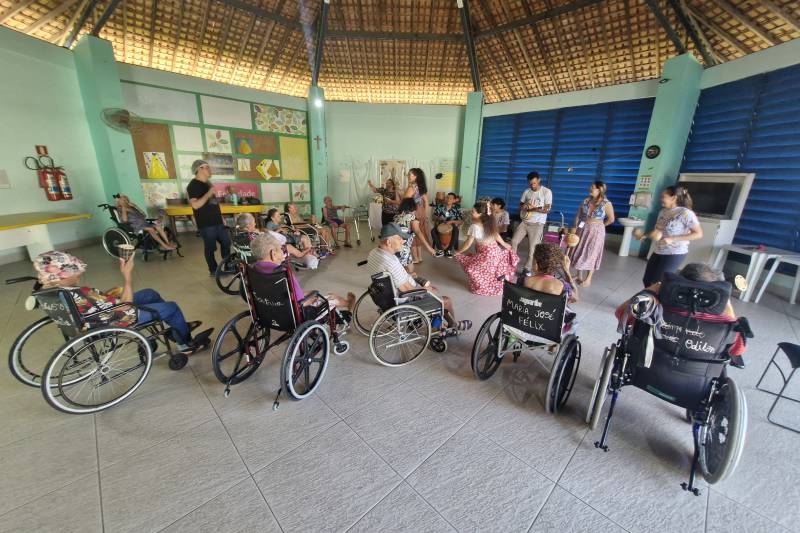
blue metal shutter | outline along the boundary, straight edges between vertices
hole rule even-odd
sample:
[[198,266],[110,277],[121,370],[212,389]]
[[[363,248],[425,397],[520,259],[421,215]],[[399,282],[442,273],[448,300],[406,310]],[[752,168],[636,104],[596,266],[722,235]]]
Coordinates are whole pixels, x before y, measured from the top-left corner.
[[542,183],[547,183],[552,154],[557,141],[558,131],[558,110],[547,111],[518,114],[518,126],[516,140],[517,146],[511,179],[509,185],[507,202],[511,208],[510,212],[519,213],[519,201],[524,191],[528,186],[527,177],[528,173],[535,171],[539,172]]
[[[507,185],[511,171],[512,159],[512,152],[515,141],[514,132],[515,114],[493,117],[487,117],[483,122],[483,126],[479,167],[479,174],[476,198],[485,197],[500,197],[507,200]],[[473,206],[461,206],[465,209],[471,208]]]

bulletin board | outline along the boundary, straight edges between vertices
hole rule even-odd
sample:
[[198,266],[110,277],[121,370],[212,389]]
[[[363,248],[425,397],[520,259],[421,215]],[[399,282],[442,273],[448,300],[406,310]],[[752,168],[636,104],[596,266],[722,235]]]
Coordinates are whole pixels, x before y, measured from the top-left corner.
[[[133,142],[136,160],[140,178],[147,179],[154,174],[152,161],[159,165],[162,160],[166,165],[166,172],[168,176],[154,179],[173,179],[177,176],[174,155],[172,148],[169,126],[165,124],[143,123],[140,127],[133,130],[131,134]],[[147,154],[164,154],[163,159],[159,157],[153,157]]]

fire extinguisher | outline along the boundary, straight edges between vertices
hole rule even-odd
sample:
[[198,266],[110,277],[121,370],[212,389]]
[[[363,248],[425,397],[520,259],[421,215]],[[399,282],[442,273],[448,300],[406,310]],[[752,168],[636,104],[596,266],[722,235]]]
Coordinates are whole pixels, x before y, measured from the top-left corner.
[[46,177],[46,185],[45,190],[48,201],[55,201],[62,200],[63,198],[59,185],[54,172],[47,172]]
[[63,167],[56,167],[52,169],[61,197],[65,200],[69,200],[73,199],[73,194],[72,194],[68,178],[64,171]]
[[24,163],[28,169],[36,171],[39,185],[42,189],[47,189],[47,180],[48,174],[52,173],[54,165],[53,159],[45,153],[37,157],[33,156],[29,156],[25,158]]

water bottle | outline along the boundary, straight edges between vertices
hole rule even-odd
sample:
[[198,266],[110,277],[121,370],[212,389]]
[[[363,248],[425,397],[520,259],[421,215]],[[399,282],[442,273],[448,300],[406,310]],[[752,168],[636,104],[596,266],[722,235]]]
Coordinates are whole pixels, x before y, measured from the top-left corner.
[[441,316],[436,316],[432,319],[431,324],[433,329],[440,329],[440,328],[442,324],[442,320]]

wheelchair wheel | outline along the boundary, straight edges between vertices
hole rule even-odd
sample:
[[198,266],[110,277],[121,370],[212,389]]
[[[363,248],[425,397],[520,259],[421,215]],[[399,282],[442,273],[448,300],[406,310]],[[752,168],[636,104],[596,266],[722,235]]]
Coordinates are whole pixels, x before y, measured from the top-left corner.
[[148,340],[138,331],[117,327],[105,327],[90,331],[81,336],[67,342],[52,358],[44,370],[41,387],[46,401],[57,410],[72,414],[86,414],[98,412],[118,404],[136,391],[146,378],[152,365],[152,352]]
[[64,343],[67,340],[57,325],[48,317],[43,317],[25,328],[15,340],[9,350],[8,365],[13,376],[23,384],[39,388],[41,381],[41,374],[50,359]]
[[355,329],[361,334],[365,336],[369,336],[372,327],[377,320],[381,313],[379,308],[374,303],[368,291],[365,291],[357,300],[354,305],[353,314]]
[[471,355],[471,363],[472,369],[476,376],[480,380],[485,380],[491,377],[495,372],[502,361],[498,356],[499,347],[503,334],[502,329],[501,314],[497,313],[487,318],[481,327],[476,336]]
[[745,397],[743,392],[730,377],[725,377],[720,380],[718,388],[710,401],[708,423],[701,426],[699,434],[699,463],[705,479],[709,484],[714,484],[727,478],[735,469],[741,456],[744,446],[747,421],[747,406]]
[[431,338],[430,345],[431,349],[435,352],[440,353],[444,353],[447,349],[447,344],[446,340],[440,337],[436,336]]
[[240,294],[241,286],[241,278],[236,267],[236,261],[229,255],[219,263],[214,276],[217,286],[225,293],[231,295],[236,295]]
[[119,257],[118,252],[118,245],[125,244],[134,245],[129,235],[123,230],[117,227],[108,228],[108,229],[103,233],[102,242],[104,248],[108,254],[114,257]]
[[216,378],[223,384],[237,384],[249,378],[259,367],[269,346],[270,333],[268,328],[260,328],[255,325],[251,318],[249,311],[243,311],[235,316],[225,324],[216,339],[212,351],[212,365]]
[[392,308],[381,314],[370,331],[370,350],[374,358],[382,365],[393,367],[403,366],[415,360],[427,347],[431,337],[431,326],[429,318],[421,309],[412,305],[404,304]]
[[569,335],[562,341],[558,352],[555,357],[548,384],[545,397],[545,407],[547,412],[554,414],[561,410],[565,405],[572,390],[579,368],[581,356],[581,345],[575,335]]
[[586,420],[589,425],[591,430],[595,430],[599,422],[607,394],[608,390],[608,386],[614,364],[616,352],[616,345],[613,345],[605,349],[601,362],[598,376],[592,394]]
[[303,399],[312,394],[321,383],[328,365],[329,357],[330,340],[327,328],[319,323],[310,321],[302,324],[295,332],[288,344],[282,367],[282,383],[289,397],[295,400]]
[[181,354],[178,354],[171,356],[168,362],[169,369],[176,371],[181,369],[187,365],[188,361],[188,356]]

